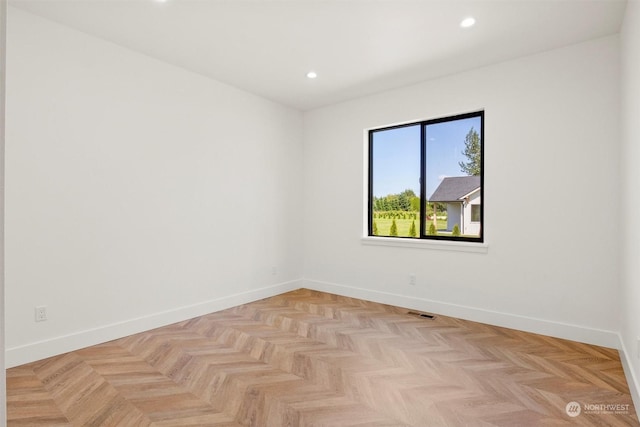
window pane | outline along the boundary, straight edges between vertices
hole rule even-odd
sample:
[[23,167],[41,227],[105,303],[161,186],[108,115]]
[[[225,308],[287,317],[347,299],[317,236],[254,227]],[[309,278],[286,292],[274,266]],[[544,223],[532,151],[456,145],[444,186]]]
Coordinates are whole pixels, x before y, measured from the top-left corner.
[[426,214],[428,222],[426,229],[427,235],[479,238],[481,233],[481,164],[482,143],[481,116],[445,121],[425,125],[426,155],[425,169],[427,204]]
[[420,233],[420,150],[421,130],[420,125],[407,126],[376,131],[371,132],[371,186],[371,214],[371,234],[380,236],[419,237]]
[[472,205],[471,208],[471,221],[476,222],[480,222],[480,206],[479,204],[477,205]]

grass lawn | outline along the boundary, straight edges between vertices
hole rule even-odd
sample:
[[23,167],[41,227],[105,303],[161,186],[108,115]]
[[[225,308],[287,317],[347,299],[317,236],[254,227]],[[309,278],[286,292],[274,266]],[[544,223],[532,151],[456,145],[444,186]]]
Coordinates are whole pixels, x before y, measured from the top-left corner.
[[[376,219],[375,222],[377,225],[378,231],[377,235],[382,236],[390,236],[390,230],[393,219]],[[414,220],[408,219],[396,219],[396,223],[399,237],[409,237],[409,231],[411,224]],[[437,225],[438,231],[443,233],[450,234],[446,232],[447,224],[447,220],[438,220]],[[415,220],[417,233],[418,235],[420,231],[420,227],[419,220]]]

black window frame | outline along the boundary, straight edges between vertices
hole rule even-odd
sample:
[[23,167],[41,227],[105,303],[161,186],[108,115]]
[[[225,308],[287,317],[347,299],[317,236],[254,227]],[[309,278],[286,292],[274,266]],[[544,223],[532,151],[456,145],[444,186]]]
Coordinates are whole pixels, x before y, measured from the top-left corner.
[[[485,173],[484,162],[484,150],[485,144],[484,131],[485,127],[484,110],[477,111],[432,119],[373,129],[368,130],[368,232],[368,236],[398,239],[423,240],[448,241],[463,242],[484,243],[485,229],[484,213],[485,201],[485,192],[484,177]],[[429,125],[465,119],[479,117],[481,122],[480,131],[480,195],[481,200],[480,207],[480,231],[478,237],[439,235],[426,235],[427,226],[426,215],[427,202],[426,193],[426,178],[425,180],[427,142],[426,127]],[[374,201],[373,188],[373,135],[377,132],[412,126],[420,125],[420,229],[417,237],[399,236],[381,236],[373,234],[373,205]]]

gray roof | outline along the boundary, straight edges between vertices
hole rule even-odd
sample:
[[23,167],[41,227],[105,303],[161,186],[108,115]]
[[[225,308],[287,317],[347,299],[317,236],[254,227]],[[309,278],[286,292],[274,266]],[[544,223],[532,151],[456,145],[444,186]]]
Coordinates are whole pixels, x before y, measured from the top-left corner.
[[448,202],[461,201],[462,197],[480,188],[480,176],[463,176],[459,177],[445,177],[429,199],[430,202]]

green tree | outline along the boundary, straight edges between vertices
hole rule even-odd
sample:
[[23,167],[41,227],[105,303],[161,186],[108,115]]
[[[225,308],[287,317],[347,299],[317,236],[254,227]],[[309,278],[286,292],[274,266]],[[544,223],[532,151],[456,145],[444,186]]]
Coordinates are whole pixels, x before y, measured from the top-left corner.
[[379,198],[374,196],[373,203],[374,212],[375,211],[379,211],[383,210],[382,207],[382,200]]
[[459,237],[461,235],[459,226],[457,225],[459,224],[455,224],[452,230],[452,236]]
[[[402,193],[394,194],[389,194],[383,197],[374,197],[373,202],[374,211],[402,211],[406,212],[411,211],[419,211],[420,207],[419,202],[419,198],[412,189],[405,189]],[[417,203],[413,200],[417,200]]]
[[410,226],[409,235],[411,237],[415,237],[417,236],[417,232],[415,223],[415,219]]
[[480,137],[476,130],[472,127],[465,137],[465,148],[462,152],[467,158],[469,162],[458,162],[462,172],[472,176],[479,176],[481,171],[481,144]]
[[420,211],[420,198],[416,196],[414,196],[410,198],[410,207],[411,211],[418,212]]
[[406,211],[410,211],[412,208],[411,200],[416,197],[416,195],[414,191],[410,189],[406,189],[406,190],[399,194],[398,196],[399,206],[398,206],[400,210]]
[[427,232],[428,235],[437,235],[437,231],[436,227],[433,222],[431,222]]
[[390,236],[398,236],[397,224],[396,223],[395,219],[393,219],[390,229]]
[[377,222],[375,221],[373,221],[373,225],[372,229],[373,227],[372,233],[373,231],[373,235],[378,235],[378,231]]
[[407,198],[416,197],[416,196],[415,192],[411,189],[405,189],[401,194],[406,196]]

